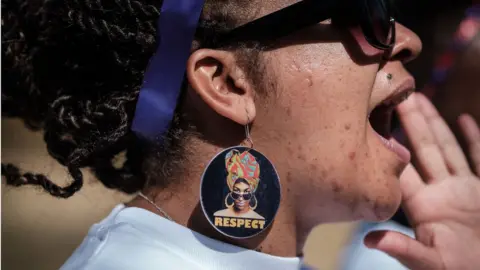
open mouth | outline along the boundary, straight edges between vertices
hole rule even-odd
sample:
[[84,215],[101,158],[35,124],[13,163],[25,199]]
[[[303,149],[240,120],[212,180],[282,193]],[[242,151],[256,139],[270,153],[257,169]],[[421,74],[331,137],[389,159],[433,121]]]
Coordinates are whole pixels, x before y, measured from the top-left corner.
[[410,158],[410,152],[393,138],[392,137],[392,121],[394,113],[393,113],[396,106],[408,98],[414,91],[413,85],[410,85],[396,91],[391,95],[385,99],[373,109],[369,116],[369,121],[372,127],[382,142],[387,148],[395,153],[399,156],[401,160],[405,162],[409,162]]
[[396,106],[408,98],[413,92],[413,90],[402,93],[400,95],[387,99],[380,104],[375,107],[369,116],[369,120],[371,124],[373,129],[381,136],[387,139],[391,138],[392,126],[393,112]]

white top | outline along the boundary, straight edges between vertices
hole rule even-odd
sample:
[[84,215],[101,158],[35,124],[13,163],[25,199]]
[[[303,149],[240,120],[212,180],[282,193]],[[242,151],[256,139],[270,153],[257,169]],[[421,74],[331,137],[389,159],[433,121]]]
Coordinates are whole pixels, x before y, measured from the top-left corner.
[[408,268],[401,264],[399,261],[383,252],[374,249],[370,249],[365,246],[363,242],[366,235],[372,231],[385,230],[398,231],[415,239],[414,231],[410,228],[405,227],[393,221],[386,221],[388,222],[376,223],[362,223],[353,235],[353,239],[349,247],[344,251],[342,263],[343,265],[341,269],[346,270],[408,270]]
[[285,258],[273,256],[231,245],[209,238],[144,209],[131,207],[127,208],[123,204],[115,207],[111,214],[99,223],[92,226],[83,242],[60,269],[64,270],[77,269],[100,270],[127,270],[139,269],[143,270],[176,269],[186,269],[190,270],[203,269],[213,270],[238,269],[252,270],[257,269],[265,270],[270,269],[306,269],[299,258]]

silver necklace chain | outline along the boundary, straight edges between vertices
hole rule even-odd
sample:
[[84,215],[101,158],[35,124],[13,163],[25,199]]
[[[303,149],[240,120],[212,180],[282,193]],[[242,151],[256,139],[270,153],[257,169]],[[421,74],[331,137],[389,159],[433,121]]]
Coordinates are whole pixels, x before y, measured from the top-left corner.
[[151,200],[145,195],[141,192],[139,194],[140,198],[141,197],[147,201],[151,204],[165,217],[171,221],[173,221],[173,220],[167,213]]

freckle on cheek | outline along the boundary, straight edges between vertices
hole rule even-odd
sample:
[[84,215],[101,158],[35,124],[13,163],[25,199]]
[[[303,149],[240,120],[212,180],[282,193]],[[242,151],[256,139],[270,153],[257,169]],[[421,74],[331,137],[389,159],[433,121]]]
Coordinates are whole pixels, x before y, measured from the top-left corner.
[[286,112],[287,114],[287,116],[291,116],[291,108],[287,108]]
[[309,87],[313,86],[313,82],[311,78],[309,78],[311,77],[307,78],[307,83]]
[[354,152],[350,152],[349,154],[349,158],[350,160],[354,160],[356,156],[356,153]]
[[287,182],[291,183],[290,182],[292,181],[291,177],[292,178],[291,172],[288,172],[287,175]]
[[345,189],[341,186],[342,185],[334,181],[332,184],[332,188],[335,193],[339,193],[342,192],[343,189]]
[[350,210],[351,214],[355,213],[358,206],[359,206],[358,199],[352,198],[348,203],[348,205],[347,205]]
[[350,130],[351,126],[351,124],[346,124],[345,126],[345,130]]

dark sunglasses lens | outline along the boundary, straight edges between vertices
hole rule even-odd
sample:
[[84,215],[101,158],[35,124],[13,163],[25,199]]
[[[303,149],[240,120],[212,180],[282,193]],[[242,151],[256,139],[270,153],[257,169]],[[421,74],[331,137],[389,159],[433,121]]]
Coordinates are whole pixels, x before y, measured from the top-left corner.
[[250,193],[245,193],[243,194],[235,192],[232,192],[232,198],[235,200],[237,200],[241,198],[242,196],[244,200],[250,200],[252,196],[252,194]]
[[372,45],[376,47],[380,47],[384,48],[389,47],[394,43],[395,36],[394,29],[395,25],[391,20],[392,16],[391,14],[392,10],[388,0],[365,0],[363,8],[362,7],[363,12],[362,16],[361,21],[362,28],[367,39]]
[[392,29],[390,21],[390,11],[386,1],[389,0],[368,0],[368,8],[370,8],[370,13],[373,31],[376,39],[383,44],[390,44],[392,37]]

